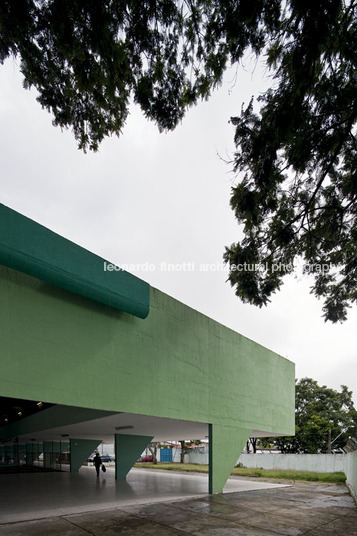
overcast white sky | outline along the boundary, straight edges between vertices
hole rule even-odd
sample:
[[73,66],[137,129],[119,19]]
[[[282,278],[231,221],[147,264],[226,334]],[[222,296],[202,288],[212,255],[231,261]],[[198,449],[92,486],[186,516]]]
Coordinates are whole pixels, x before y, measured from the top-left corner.
[[[139,269],[134,273],[155,287],[296,363],[296,377],[311,377],[320,383],[337,389],[344,383],[354,392],[354,399],[357,406],[356,337],[357,309],[350,309],[348,320],[343,324],[326,324],[322,318],[321,303],[309,293],[309,280],[290,277],[268,307],[261,309],[241,303],[226,280],[227,274],[221,270],[224,247],[242,236],[229,205],[230,189],[236,180],[229,165],[221,159],[232,159],[234,130],[228,119],[240,113],[241,104],[264,87],[257,67],[254,76],[242,70],[235,83],[231,74],[211,99],[190,110],[182,124],[172,133],[160,134],[154,124],[148,123],[137,108],[133,108],[121,138],[110,138],[102,144],[98,153],[86,155],[79,151],[72,134],[51,126],[51,117],[35,100],[35,92],[22,89],[22,79],[14,62],[8,61],[0,69],[0,132],[1,154],[0,202],[12,208],[106,259],[117,264],[150,265],[150,270]],[[165,271],[162,262],[178,265],[176,271]],[[202,271],[201,265],[218,266],[218,270]]]

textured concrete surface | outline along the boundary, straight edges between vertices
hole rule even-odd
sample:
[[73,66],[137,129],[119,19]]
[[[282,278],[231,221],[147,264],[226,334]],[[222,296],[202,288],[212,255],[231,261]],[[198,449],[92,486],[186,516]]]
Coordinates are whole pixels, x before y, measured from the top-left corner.
[[[161,492],[159,502],[143,502],[138,493],[133,503],[117,500],[117,506],[104,509],[102,502],[99,507],[77,513],[65,513],[61,515],[42,518],[43,512],[41,503],[37,504],[37,519],[9,522],[0,521],[0,536],[118,536],[172,536],[176,535],[235,536],[275,536],[279,535],[296,536],[307,534],[311,536],[357,536],[357,509],[345,486],[313,483],[293,483],[288,487],[281,487],[262,482],[255,482],[258,489],[260,484],[274,487],[252,490],[245,489],[243,480],[231,479],[242,483],[240,491],[210,496],[206,494],[182,498],[177,495],[166,501]],[[165,480],[158,475],[157,484],[165,489]],[[187,475],[179,475],[179,480],[183,486]],[[62,500],[60,487],[56,498],[59,504]],[[33,498],[34,509],[39,495]],[[152,500],[158,498],[153,491]]]
[[[106,473],[97,478],[94,467],[82,467],[79,473],[50,472],[30,474],[14,474],[0,475],[0,523],[8,523],[20,521],[26,521],[108,509],[112,508],[173,500],[205,496],[208,492],[208,474],[192,474],[146,469],[132,469],[125,480],[115,480],[115,474],[114,467],[108,467]],[[229,479],[224,489],[226,493],[262,489],[276,486],[276,484],[246,480]]]

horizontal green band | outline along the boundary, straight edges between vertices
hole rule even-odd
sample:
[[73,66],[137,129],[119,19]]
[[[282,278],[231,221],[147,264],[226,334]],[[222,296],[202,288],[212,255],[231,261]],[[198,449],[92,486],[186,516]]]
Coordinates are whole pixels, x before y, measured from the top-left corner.
[[124,270],[117,270],[111,271],[105,270],[105,260],[0,203],[0,263],[6,266],[22,272],[75,293],[141,318],[146,318],[149,312],[150,304],[150,285]]

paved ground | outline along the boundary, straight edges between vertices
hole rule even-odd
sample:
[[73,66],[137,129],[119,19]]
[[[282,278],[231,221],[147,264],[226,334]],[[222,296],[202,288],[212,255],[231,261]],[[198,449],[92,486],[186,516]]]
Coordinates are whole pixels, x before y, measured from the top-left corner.
[[[97,484],[98,510],[94,511],[88,504],[73,504],[76,487],[71,484],[81,479],[67,474],[51,499],[56,497],[63,515],[50,515],[53,511],[39,500],[44,489],[40,489],[29,499],[35,509],[31,516],[21,509],[21,505],[16,507],[22,521],[17,521],[14,507],[12,521],[0,510],[0,536],[118,536],[188,536],[192,535],[217,536],[274,536],[281,535],[296,536],[304,534],[311,536],[357,536],[357,509],[346,487],[333,484],[295,483],[288,487],[260,482],[253,482],[235,478],[229,480],[229,488],[242,490],[212,496],[196,493],[202,477],[197,475],[166,475],[145,470],[135,470],[129,474],[127,485],[135,496],[121,501],[118,494],[115,508],[112,502],[105,509],[105,503],[99,501],[104,480],[112,477],[110,473]],[[151,501],[154,497],[158,501],[150,504],[150,499],[135,491],[134,480],[148,486],[144,481],[151,482]],[[163,497],[160,488],[170,488],[167,478],[180,488],[168,500]],[[6,515],[6,503],[3,484],[8,477],[1,476],[0,508]],[[72,506],[66,503],[66,486],[72,493]],[[191,496],[184,498],[179,493],[188,486]],[[82,470],[82,480],[92,478],[93,474]],[[17,501],[25,498],[22,488],[18,487]],[[10,489],[10,499],[16,500]],[[71,508],[77,509],[77,513],[71,513]],[[92,493],[88,486],[87,495]]]
[[[185,474],[169,471],[142,469],[132,469],[125,481],[115,480],[115,474],[114,467],[109,467],[106,473],[97,478],[94,467],[82,467],[78,473],[52,472],[29,474],[0,474],[0,523],[7,523],[40,519],[51,517],[95,511],[127,506],[140,505],[148,503],[202,497],[206,496],[208,491],[208,474]],[[263,489],[276,486],[275,484],[246,480],[229,479],[224,489],[225,492],[233,492]]]

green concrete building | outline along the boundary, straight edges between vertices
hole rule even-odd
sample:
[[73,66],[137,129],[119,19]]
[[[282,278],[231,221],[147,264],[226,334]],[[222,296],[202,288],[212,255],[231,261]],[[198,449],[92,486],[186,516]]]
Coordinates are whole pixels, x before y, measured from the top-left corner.
[[51,465],[54,452],[70,452],[71,471],[76,471],[101,441],[115,442],[116,478],[124,478],[140,454],[151,441],[194,439],[209,437],[210,453],[209,493],[221,491],[248,438],[252,436],[294,435],[294,364],[282,357],[157,290],[138,278],[109,264],[101,258],[8,208],[0,204],[0,344],[1,358],[0,395],[3,407],[15,400],[25,401],[35,407],[29,414],[10,420],[2,410],[0,426],[0,457],[6,450],[14,458],[33,464],[42,451],[45,465]]

